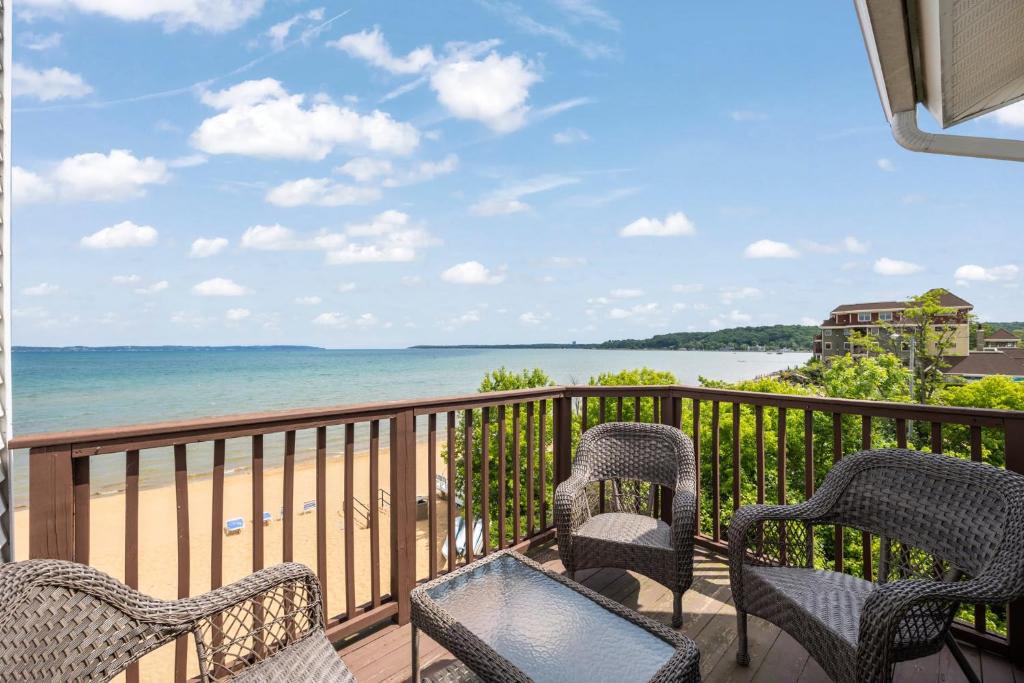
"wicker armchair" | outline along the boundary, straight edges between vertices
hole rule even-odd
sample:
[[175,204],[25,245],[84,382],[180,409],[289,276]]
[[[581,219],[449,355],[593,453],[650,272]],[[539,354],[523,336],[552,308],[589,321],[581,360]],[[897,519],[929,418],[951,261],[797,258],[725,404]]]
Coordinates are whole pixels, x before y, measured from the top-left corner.
[[[635,423],[607,423],[587,430],[580,441],[570,477],[559,485],[555,493],[554,508],[560,557],[571,579],[577,570],[590,567],[614,567],[636,571],[670,588],[673,592],[673,627],[682,625],[681,595],[692,584],[696,499],[696,468],[692,442],[680,430],[666,425]],[[671,525],[655,518],[628,512],[611,512],[592,516],[586,490],[588,484],[606,480],[634,480],[664,486],[674,491]]]
[[[748,665],[746,619],[748,612],[774,623],[798,640],[836,682],[868,682],[891,681],[894,663],[933,654],[947,644],[970,680],[977,680],[948,630],[959,604],[1004,604],[1024,595],[1024,476],[994,467],[947,456],[892,449],[867,451],[845,457],[832,469],[817,492],[803,504],[787,506],[754,505],[738,509],[729,530],[731,588],[738,617],[738,664]],[[880,537],[878,584],[846,574],[813,569],[812,525],[853,527]]]
[[58,560],[32,560],[0,566],[0,681],[74,680],[79,681],[107,681],[148,653],[178,637],[193,634],[198,654],[200,680],[206,682],[228,680],[274,683],[291,680],[346,682],[355,680],[325,636],[319,583],[309,569],[300,564],[283,564],[261,570],[237,582],[199,596],[172,601],[155,600],[88,566]]

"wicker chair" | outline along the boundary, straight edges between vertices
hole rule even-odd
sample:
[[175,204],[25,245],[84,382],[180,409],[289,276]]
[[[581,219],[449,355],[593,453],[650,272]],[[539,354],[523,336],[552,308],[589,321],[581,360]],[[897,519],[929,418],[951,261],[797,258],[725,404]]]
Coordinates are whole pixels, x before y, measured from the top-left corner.
[[58,560],[32,560],[0,566],[0,681],[72,680],[77,681],[107,681],[149,652],[181,636],[194,635],[198,655],[200,680],[205,682],[227,680],[274,683],[288,680],[351,682],[355,680],[324,635],[320,588],[316,577],[302,564],[283,564],[261,570],[237,582],[199,596],[172,601],[155,600],[88,566]]
[[[933,455],[893,449],[866,451],[843,458],[829,473],[819,490],[805,503],[787,506],[752,505],[737,510],[729,530],[731,588],[738,615],[738,664],[748,665],[746,622],[748,613],[764,618],[793,636],[836,682],[868,682],[891,681],[894,663],[932,654],[947,645],[970,680],[977,680],[948,630],[960,604],[1004,604],[1024,595],[1024,477],[1006,470],[945,455]],[[878,584],[847,574],[813,569],[813,525],[833,525],[856,528],[880,537]]]
[[[587,430],[580,441],[570,477],[557,487],[554,508],[560,558],[571,579],[577,570],[590,567],[614,567],[636,571],[673,590],[673,627],[682,625],[681,595],[692,584],[696,499],[696,471],[692,442],[680,430],[666,425],[635,423],[607,423]],[[629,480],[661,485],[674,491],[671,526],[655,518],[629,512],[611,512],[592,516],[586,490],[589,483],[607,480]]]

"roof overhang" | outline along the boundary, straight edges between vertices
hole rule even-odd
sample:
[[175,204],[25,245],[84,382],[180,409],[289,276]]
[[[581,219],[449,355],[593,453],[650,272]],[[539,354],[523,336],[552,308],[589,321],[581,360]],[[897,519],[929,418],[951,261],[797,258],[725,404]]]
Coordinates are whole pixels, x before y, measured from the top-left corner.
[[927,133],[917,128],[917,103],[922,103],[944,129],[1024,99],[1024,3],[1020,0],[854,0],[868,55],[885,113],[898,143],[913,151],[1024,161],[1024,141]]

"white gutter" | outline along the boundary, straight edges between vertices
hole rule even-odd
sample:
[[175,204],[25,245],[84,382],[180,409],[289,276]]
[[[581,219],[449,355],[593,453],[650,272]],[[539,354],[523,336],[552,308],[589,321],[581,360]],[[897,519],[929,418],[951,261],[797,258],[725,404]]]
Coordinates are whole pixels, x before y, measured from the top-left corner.
[[1024,141],[1015,140],[930,133],[920,130],[917,124],[916,109],[906,111],[896,112],[892,115],[891,124],[894,138],[898,144],[911,151],[948,155],[994,159],[1012,161],[1024,161]]

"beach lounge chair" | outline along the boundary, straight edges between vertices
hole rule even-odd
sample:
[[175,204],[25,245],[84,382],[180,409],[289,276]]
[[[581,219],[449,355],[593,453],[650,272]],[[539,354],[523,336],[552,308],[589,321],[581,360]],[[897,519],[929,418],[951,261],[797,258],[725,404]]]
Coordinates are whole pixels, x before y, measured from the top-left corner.
[[[455,518],[455,537],[456,557],[464,556],[465,552],[466,542],[465,538],[466,534],[465,523],[465,519],[461,516]],[[443,558],[448,559],[449,553],[448,541],[446,539],[441,549]]]
[[[195,636],[199,679],[203,683],[233,679],[252,681],[325,681],[353,683],[354,678],[325,635],[320,586],[315,575],[305,565],[290,563],[266,568],[229,585],[195,597],[166,601],[144,595],[90,566],[60,560],[30,560],[0,566],[0,644],[0,681],[107,681],[150,652],[182,636]],[[253,605],[261,605],[260,620],[253,620]]]
[[271,523],[272,519],[272,515],[269,511],[265,511],[263,514],[263,522],[264,526],[268,525]]
[[308,514],[312,512],[316,509],[316,501],[314,500],[304,501],[301,514]]
[[231,535],[238,534],[243,530],[245,525],[244,518],[240,517],[230,519],[226,520],[224,527],[225,531],[225,535]]
[[474,525],[473,536],[473,549],[475,554],[479,555],[483,549],[483,519],[477,519]]

